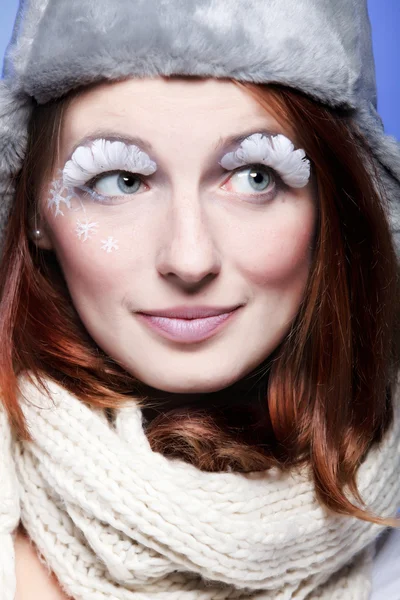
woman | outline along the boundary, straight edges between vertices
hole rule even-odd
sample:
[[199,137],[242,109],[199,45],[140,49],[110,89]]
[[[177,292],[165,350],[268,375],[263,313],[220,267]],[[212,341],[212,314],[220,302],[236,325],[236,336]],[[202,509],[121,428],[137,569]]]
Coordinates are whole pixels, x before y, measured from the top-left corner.
[[395,141],[384,134],[376,111],[369,24],[364,2],[274,2],[138,2],[33,1],[22,4],[6,59],[0,113],[4,237],[1,279],[2,500],[0,513],[2,600],[47,597],[149,599],[302,598],[395,599],[397,564],[384,559],[397,540],[395,513],[400,504],[399,307],[396,243],[400,151]]

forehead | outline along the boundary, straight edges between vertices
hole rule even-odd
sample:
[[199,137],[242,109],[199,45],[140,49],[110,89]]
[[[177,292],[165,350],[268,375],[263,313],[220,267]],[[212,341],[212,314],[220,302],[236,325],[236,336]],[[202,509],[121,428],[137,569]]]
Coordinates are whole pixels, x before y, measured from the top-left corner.
[[95,136],[98,131],[110,130],[120,135],[133,135],[146,141],[148,150],[179,144],[188,145],[194,143],[214,146],[224,138],[254,129],[267,129],[274,133],[283,133],[289,136],[294,143],[295,134],[288,126],[282,125],[268,109],[263,106],[246,90],[227,79],[179,77],[168,78],[156,77],[157,78],[129,79],[121,82],[105,83],[87,89],[70,103],[65,113],[61,137],[62,145],[66,151],[70,150],[84,137]]

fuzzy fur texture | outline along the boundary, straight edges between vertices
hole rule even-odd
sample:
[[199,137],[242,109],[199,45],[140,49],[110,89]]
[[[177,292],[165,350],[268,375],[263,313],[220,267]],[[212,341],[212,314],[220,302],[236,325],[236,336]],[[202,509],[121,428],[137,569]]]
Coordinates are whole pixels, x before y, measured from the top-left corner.
[[[400,146],[396,140],[385,136],[380,119],[376,112],[376,88],[370,24],[365,0],[220,0],[21,0],[13,36],[6,55],[4,70],[13,106],[13,98],[32,97],[40,103],[59,97],[74,87],[105,79],[114,80],[130,76],[138,77],[177,74],[233,78],[258,83],[278,82],[301,90],[330,105],[356,109],[355,117],[371,142],[372,153],[386,171],[385,178],[392,195],[390,213],[393,220],[393,230],[399,238],[398,217],[400,201]],[[15,172],[21,165],[21,151],[26,135],[26,120],[25,115],[13,130],[13,138],[6,153],[0,148],[0,181],[5,181],[9,163]],[[15,106],[6,114],[11,101],[0,94],[0,135],[9,127],[7,120],[15,121]]]
[[[78,83],[89,83],[103,78],[112,79],[128,76],[154,76],[158,74],[175,74],[210,75],[216,77],[230,76],[257,82],[278,80],[289,85],[296,85],[328,102],[333,98],[353,106],[353,90],[358,87],[358,59],[355,70],[347,58],[344,45],[332,27],[326,27],[329,17],[337,20],[337,11],[346,6],[347,19],[354,17],[349,13],[348,0],[339,0],[337,8],[328,15],[322,9],[307,11],[310,1],[269,0],[260,11],[260,2],[213,0],[162,0],[150,2],[146,0],[95,0],[51,0],[37,27],[36,39],[32,42],[29,28],[29,43],[22,33],[21,52],[14,52],[13,63],[25,89],[41,103],[68,91]],[[331,1],[317,0],[322,4],[332,5]],[[324,34],[323,45],[320,35],[323,28]],[[336,62],[332,64],[332,56],[336,56]],[[305,25],[308,35],[304,36]]]

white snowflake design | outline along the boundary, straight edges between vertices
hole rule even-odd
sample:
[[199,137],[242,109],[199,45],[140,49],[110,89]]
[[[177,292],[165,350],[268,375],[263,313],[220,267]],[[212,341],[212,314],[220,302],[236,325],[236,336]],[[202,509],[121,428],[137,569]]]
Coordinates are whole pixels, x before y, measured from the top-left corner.
[[96,222],[90,222],[87,220],[83,222],[78,219],[75,231],[76,231],[77,235],[81,241],[85,241],[89,238],[96,233],[96,230],[99,224]]
[[50,196],[48,200],[48,206],[50,209],[55,208],[54,212],[55,216],[59,215],[64,216],[63,212],[60,208],[60,204],[63,203],[67,206],[68,209],[71,209],[71,201],[74,197],[71,188],[66,187],[63,183],[62,177],[60,175],[61,171],[59,171],[59,175],[58,179],[54,180],[51,187],[49,192]]
[[117,240],[111,236],[109,236],[106,240],[102,240],[102,244],[101,249],[102,249],[108,253],[112,252],[114,250],[118,250],[119,248],[118,244],[118,240]]

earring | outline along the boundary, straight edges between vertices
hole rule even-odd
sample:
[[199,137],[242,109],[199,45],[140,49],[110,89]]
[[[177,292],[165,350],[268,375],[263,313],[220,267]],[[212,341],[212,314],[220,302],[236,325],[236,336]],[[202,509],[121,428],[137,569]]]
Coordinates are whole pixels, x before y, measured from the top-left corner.
[[34,241],[38,241],[42,239],[43,235],[43,234],[42,230],[38,229],[35,229],[31,231],[31,236]]

